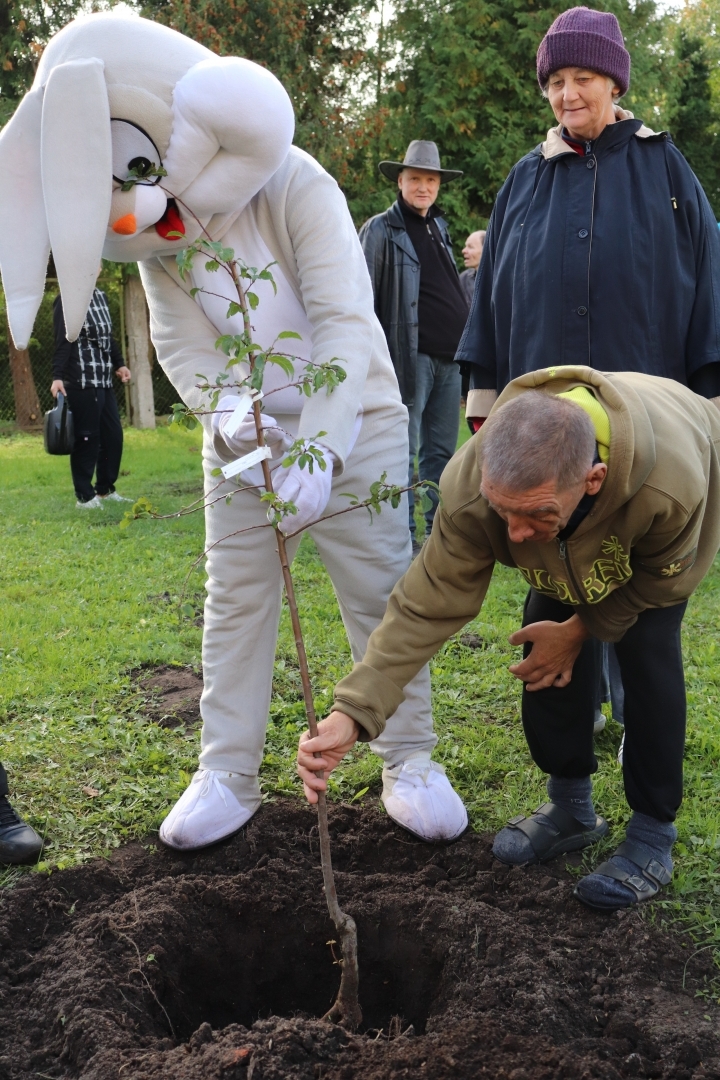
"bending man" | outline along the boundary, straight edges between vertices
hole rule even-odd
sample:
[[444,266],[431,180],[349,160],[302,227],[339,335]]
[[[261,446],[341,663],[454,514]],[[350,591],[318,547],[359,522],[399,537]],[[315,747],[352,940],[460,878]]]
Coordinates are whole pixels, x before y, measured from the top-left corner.
[[374,738],[403,699],[403,687],[444,642],[480,611],[496,560],[517,567],[530,584],[522,629],[511,636],[510,643],[524,646],[524,660],[510,669],[524,683],[521,718],[535,764],[548,774],[548,802],[528,818],[516,817],[494,838],[494,855],[510,865],[540,862],[598,841],[608,830],[607,822],[595,814],[590,778],[598,766],[592,749],[595,694],[602,641],[614,641],[626,691],[625,793],[633,812],[625,839],[612,857],[578,883],[576,896],[590,906],[609,911],[651,898],[671,880],[675,817],[681,801],[686,705],[679,630],[689,597],[708,571],[720,544],[720,475],[716,446],[720,433],[720,414],[712,403],[670,380],[633,373],[603,375],[587,367],[559,367],[523,375],[507,387],[482,430],[456,454],[441,480],[442,503],[429,542],[392,593],[384,620],[370,638],[365,658],[335,689],[335,711],[322,723],[319,737],[300,744],[299,769],[311,802],[324,783],[314,771],[331,769],[355,740]]

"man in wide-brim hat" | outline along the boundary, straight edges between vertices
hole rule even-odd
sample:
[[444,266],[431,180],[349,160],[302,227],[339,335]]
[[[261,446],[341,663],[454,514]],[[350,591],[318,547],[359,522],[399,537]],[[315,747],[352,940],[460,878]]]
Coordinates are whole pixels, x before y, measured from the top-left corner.
[[[373,286],[376,312],[385,333],[404,402],[409,410],[409,472],[412,479],[415,455],[419,453],[419,477],[437,483],[443,470],[455,450],[458,433],[461,382],[460,369],[454,357],[468,314],[468,306],[454,260],[448,227],[435,204],[442,184],[462,176],[462,171],[442,168],[436,143],[416,139],[410,143],[403,162],[386,160],[379,162],[380,173],[398,185],[398,200],[386,211],[368,220],[359,231]],[[414,507],[411,493],[409,503],[409,519],[415,552],[419,547],[415,539]],[[435,511],[435,505],[425,514],[428,533]]]

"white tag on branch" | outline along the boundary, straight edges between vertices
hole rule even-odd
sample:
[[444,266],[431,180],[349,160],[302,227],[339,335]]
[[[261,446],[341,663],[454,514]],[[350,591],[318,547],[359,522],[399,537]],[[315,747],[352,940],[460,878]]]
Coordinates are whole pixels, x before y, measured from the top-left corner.
[[230,463],[221,469],[223,475],[226,479],[230,479],[240,473],[245,471],[263,460],[268,459],[272,457],[272,451],[268,446],[259,447],[250,453]]
[[248,393],[244,393],[241,397],[240,401],[232,413],[224,426],[223,434],[227,438],[232,438],[235,434],[256,400],[260,400],[263,396],[261,391],[252,390]]

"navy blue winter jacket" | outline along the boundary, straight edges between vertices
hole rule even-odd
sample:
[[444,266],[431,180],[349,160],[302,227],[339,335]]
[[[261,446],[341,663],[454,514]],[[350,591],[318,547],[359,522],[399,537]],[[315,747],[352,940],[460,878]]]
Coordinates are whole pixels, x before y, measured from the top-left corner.
[[489,224],[471,310],[455,360],[473,364],[472,388],[502,390],[509,381],[529,372],[552,365],[579,364],[610,372],[629,370],[675,379],[710,398],[720,393],[720,235],[711,207],[696,177],[667,134],[655,134],[632,117],[607,126],[582,157],[566,145],[558,128],[549,132],[547,141],[516,163],[499,193]]

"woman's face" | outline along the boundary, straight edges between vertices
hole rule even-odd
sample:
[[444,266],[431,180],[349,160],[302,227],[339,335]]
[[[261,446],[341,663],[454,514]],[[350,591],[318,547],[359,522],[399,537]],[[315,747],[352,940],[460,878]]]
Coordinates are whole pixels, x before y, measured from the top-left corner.
[[590,70],[576,67],[567,67],[552,73],[546,87],[547,96],[558,122],[563,125],[571,136],[583,140],[591,140],[597,138],[606,126],[615,121],[614,102],[620,91],[609,77]]

